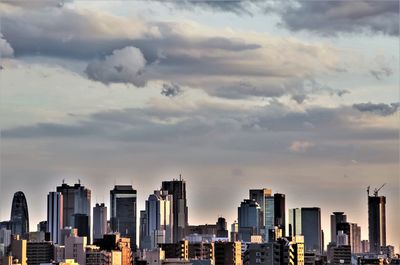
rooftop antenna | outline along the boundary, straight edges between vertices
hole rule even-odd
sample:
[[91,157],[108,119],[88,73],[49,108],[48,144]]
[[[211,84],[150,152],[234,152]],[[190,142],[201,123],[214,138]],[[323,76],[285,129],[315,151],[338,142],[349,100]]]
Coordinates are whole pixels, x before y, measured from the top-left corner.
[[370,191],[370,186],[368,186],[367,189],[367,194],[369,197]]
[[378,196],[378,192],[387,184],[385,183],[378,188],[379,189],[374,189],[374,196],[377,197]]
[[65,184],[65,179],[62,179],[62,184]]
[[182,176],[183,175],[179,174],[179,180],[182,181]]
[[79,178],[78,180],[78,184],[81,184],[81,180]]

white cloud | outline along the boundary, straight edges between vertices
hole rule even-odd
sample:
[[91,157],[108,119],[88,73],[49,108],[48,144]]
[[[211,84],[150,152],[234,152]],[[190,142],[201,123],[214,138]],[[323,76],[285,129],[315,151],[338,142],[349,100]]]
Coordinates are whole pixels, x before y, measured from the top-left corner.
[[0,32],[0,58],[13,57],[14,53],[14,51],[10,44],[5,40],[1,34]]
[[307,141],[300,140],[292,142],[292,143],[289,148],[291,152],[298,153],[304,153],[309,149],[315,145],[314,143]]
[[137,86],[144,86],[146,82],[144,75],[144,70],[146,63],[146,61],[143,55],[139,49],[135,47],[125,47],[125,48],[113,51],[111,55],[106,56],[103,60],[97,60],[89,63],[85,71],[90,79],[102,82],[106,84],[113,83],[131,83]]

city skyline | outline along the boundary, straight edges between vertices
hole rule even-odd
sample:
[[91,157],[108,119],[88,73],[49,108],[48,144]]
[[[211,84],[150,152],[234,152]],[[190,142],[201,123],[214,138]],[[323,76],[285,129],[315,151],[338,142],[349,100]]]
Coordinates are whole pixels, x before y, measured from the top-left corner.
[[[306,207],[321,207],[321,226],[325,232],[325,246],[330,240],[330,215],[334,212],[345,212],[348,221],[362,227],[362,239],[368,239],[368,210],[367,187],[377,188],[386,183],[380,193],[386,195],[386,242],[400,247],[400,221],[399,92],[399,0],[378,1],[359,0],[345,1],[193,1],[184,0],[180,3],[173,1],[24,1],[2,0],[0,4],[0,220],[10,218],[11,204],[15,192],[23,191],[27,199],[31,228],[46,218],[47,194],[65,181],[71,185],[80,182],[92,191],[90,209],[97,203],[105,202],[110,212],[109,192],[116,185],[132,185],[137,192],[137,222],[149,195],[161,187],[161,181],[182,175],[186,181],[188,216],[188,224],[214,223],[219,215],[224,215],[229,225],[237,218],[237,208],[248,195],[249,189],[272,189],[273,193],[285,194],[286,209]],[[85,209],[66,223],[76,222],[84,226],[91,217]]]
[[[292,217],[291,211],[299,210],[300,215],[298,216],[302,216],[302,212],[305,210],[308,211],[318,209],[318,215],[320,219],[318,220],[321,220],[323,216],[322,211],[323,213],[323,209],[322,209],[317,206],[309,207],[302,205],[298,205],[298,206],[294,208],[290,207],[286,207],[285,215],[287,216],[286,224],[288,228],[285,230],[290,230],[286,232],[287,235],[303,235],[304,233],[306,231],[303,231],[304,228],[308,229],[310,228],[309,226],[310,222],[303,223],[303,221],[299,222],[304,224],[305,225],[302,229],[300,226],[300,233],[299,231],[292,233],[292,232],[296,230],[291,230],[290,225],[292,221],[290,218]],[[97,203],[89,202],[96,206],[91,207],[91,209],[92,217],[94,212],[94,208],[99,206],[98,204],[100,203],[105,205],[108,209],[107,214],[110,218],[110,226],[112,222],[110,213],[111,211],[111,207],[107,206],[112,202],[110,201],[104,201],[102,202],[95,202]],[[140,229],[141,229],[139,225],[139,213],[142,211],[139,206],[136,211],[137,218],[136,219],[136,231],[137,245],[139,246],[140,242],[139,233]],[[273,195],[272,190],[273,189],[268,189],[262,188],[262,189],[255,190],[257,189],[252,189],[248,190],[249,194],[252,196],[251,194],[258,190],[264,192],[264,190],[267,191],[266,196],[270,196]],[[113,192],[122,188],[121,192],[130,190],[126,188],[130,187],[130,185],[124,185],[120,184],[113,187],[115,188],[109,191]],[[329,239],[325,236],[321,242],[320,240],[320,243],[325,245],[321,245],[322,248],[326,250],[327,244],[333,240],[327,240]],[[79,181],[78,179],[79,183],[72,184],[71,186],[67,186],[70,184],[64,182],[64,178],[63,181],[62,186],[69,187],[74,187],[76,188],[78,184],[81,185],[80,180]],[[368,225],[365,229],[361,229],[362,231],[366,230],[367,235],[365,238],[362,236],[360,241],[365,239],[368,240],[369,238],[369,228]],[[343,212],[332,212],[328,214],[329,216],[330,221],[329,226],[331,226],[332,222],[332,214],[343,214]],[[346,219],[338,219],[342,221],[340,222],[345,222],[346,225],[350,218],[351,221],[351,214],[346,214],[346,212],[344,212],[346,217],[349,217],[349,219],[345,218]],[[332,233],[331,229],[326,229],[325,227],[321,226],[322,231],[326,235]],[[180,175],[179,178],[174,178],[170,181],[163,180],[162,183],[167,182],[172,182],[180,180],[180,179],[186,182]],[[31,220],[33,219],[28,220],[30,221],[29,225],[32,227],[37,227],[39,223],[39,221],[35,223],[36,222]],[[94,191],[89,188],[91,187],[80,186],[77,188],[82,189],[88,189],[89,193],[89,194],[93,192]],[[16,192],[15,192],[14,198],[16,196],[22,197],[21,196],[25,197],[23,193],[21,195],[20,191]],[[240,206],[241,206],[248,201],[250,200],[245,198],[240,202]],[[215,220],[211,220],[208,222],[202,223],[205,224],[213,224],[216,219],[215,217]],[[379,197],[374,197],[379,194],[377,192],[375,196],[375,194],[370,194],[371,198],[381,198]],[[387,231],[385,231],[383,236],[390,238],[390,237]],[[231,222],[227,222],[230,224],[239,220],[237,215],[235,219],[235,220]],[[393,245],[389,240],[384,243],[384,244],[391,245]],[[52,196],[58,192],[50,192],[46,197],[50,196],[49,194],[53,194]],[[90,221],[89,227],[93,225],[94,219]],[[191,223],[189,221],[189,225],[200,225],[200,223],[195,223],[197,224]],[[1,219],[0,220],[1,221],[6,221],[9,219],[5,218]],[[94,231],[90,231],[89,237],[91,237]],[[262,234],[261,230],[257,232],[255,233],[257,234]],[[145,205],[147,205],[143,201],[144,207],[142,208],[146,209]],[[221,213],[218,217],[222,216],[225,218],[226,217],[222,214]],[[396,252],[398,247],[398,246],[394,245]],[[287,196],[287,194],[277,194],[280,195]],[[36,229],[35,228],[30,230],[31,231],[36,231]],[[255,204],[256,202],[253,198],[251,201],[253,201]],[[46,218],[42,218],[41,221],[46,220]],[[374,222],[375,217],[370,221]],[[250,235],[249,238],[244,240],[250,240]],[[151,197],[152,195],[150,192],[149,196]],[[26,202],[28,203],[29,201],[27,198]],[[137,190],[134,190],[136,195]],[[241,233],[239,227],[239,234]],[[381,194],[380,194],[380,196],[385,196]],[[303,219],[303,216],[299,218]],[[261,228],[261,224],[259,224],[260,226],[259,227]],[[242,241],[243,239],[238,238]],[[29,206],[28,208],[28,213],[29,211]],[[111,196],[110,200],[113,197]],[[46,207],[47,205],[45,201]],[[307,232],[305,234],[309,233]],[[369,199],[368,202],[369,204]],[[234,207],[234,202],[233,205]],[[386,214],[387,216],[387,211]],[[385,216],[384,219],[386,218]],[[190,213],[190,209],[189,212]],[[190,218],[190,214],[189,215]]]

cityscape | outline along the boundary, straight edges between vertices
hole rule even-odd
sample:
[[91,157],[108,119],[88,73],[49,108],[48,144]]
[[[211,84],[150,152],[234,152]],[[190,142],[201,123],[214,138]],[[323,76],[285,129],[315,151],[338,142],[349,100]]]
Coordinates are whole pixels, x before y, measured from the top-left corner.
[[[145,210],[137,211],[137,190],[130,185],[115,185],[110,192],[110,200],[92,205],[91,190],[79,182],[72,185],[63,182],[47,195],[47,219],[38,223],[36,228],[29,227],[29,214],[27,199],[22,191],[15,192],[12,202],[10,220],[0,221],[0,255],[2,264],[13,265],[78,264],[82,265],[183,264],[233,265],[256,264],[282,265],[287,264],[305,265],[400,264],[400,254],[395,254],[395,247],[386,241],[386,197],[378,194],[385,185],[371,190],[367,186],[368,218],[368,239],[361,238],[361,227],[355,223],[350,222],[344,212],[333,212],[330,216],[330,232],[321,229],[321,207],[306,207],[286,209],[286,195],[265,188],[249,190],[249,196],[241,201],[237,211],[237,219],[229,227],[223,215],[218,217],[215,223],[196,225],[190,225],[188,221],[190,210],[187,205],[187,195],[186,182],[180,174],[179,179],[162,181],[160,189],[149,195],[145,203]],[[325,233],[331,233],[331,242],[325,242]]]
[[400,0],[0,0],[0,265],[360,265],[400,265]]

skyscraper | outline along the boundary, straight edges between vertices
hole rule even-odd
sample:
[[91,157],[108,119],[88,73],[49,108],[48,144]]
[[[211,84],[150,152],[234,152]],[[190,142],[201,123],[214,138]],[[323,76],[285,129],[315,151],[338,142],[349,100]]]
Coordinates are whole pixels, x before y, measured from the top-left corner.
[[111,229],[115,232],[119,232],[122,237],[126,237],[130,238],[131,246],[134,251],[136,248],[136,229],[137,207],[137,191],[133,189],[132,185],[116,185],[113,190],[110,191],[111,219]]
[[186,227],[188,226],[188,211],[186,195],[186,185],[185,181],[180,178],[179,180],[165,181],[162,182],[162,190],[166,191],[173,196],[173,228],[174,232],[173,241],[178,242],[184,238],[185,236]]
[[253,189],[249,190],[249,199],[255,201],[259,204],[260,208],[260,233],[264,236],[264,240],[268,240],[269,230],[273,230],[277,227],[281,229],[284,236],[286,232],[285,225],[286,219],[285,198],[284,194],[277,193],[272,196],[272,190],[264,188],[265,189]]
[[97,202],[95,206],[93,209],[93,240],[99,239],[103,238],[103,235],[107,233],[107,208],[104,203],[99,204]]
[[386,213],[385,209],[386,203],[386,196],[378,196],[377,192],[372,196],[368,196],[368,215],[369,231],[369,235],[370,253],[378,253],[381,246],[386,246]]
[[228,234],[227,225],[226,219],[222,217],[219,217],[216,224],[217,226],[217,231],[216,236],[222,238],[228,238]]
[[78,229],[78,235],[87,237],[88,242],[90,242],[90,238],[91,202],[91,191],[80,184],[80,182],[75,184],[71,186],[63,182],[61,186],[58,186],[56,191],[61,193],[63,196],[63,226],[73,227]]
[[54,242],[55,244],[59,244],[61,241],[61,230],[63,227],[63,197],[62,193],[58,192],[50,192],[47,196],[47,230],[50,234],[50,240]]
[[282,233],[284,237],[286,234],[286,226],[285,228],[286,220],[286,211],[285,198],[285,194],[275,193],[274,196],[274,226],[276,226],[281,229],[282,229]]
[[11,230],[13,235],[19,235],[24,238],[26,237],[28,232],[29,232],[29,220],[28,209],[26,199],[24,193],[21,191],[19,191],[14,194],[12,202],[11,215],[10,219],[11,225]]
[[154,191],[154,194],[151,194],[146,202],[146,226],[147,230],[143,236],[148,238],[147,242],[151,244],[144,247],[150,249],[157,248],[157,244],[166,243],[173,243],[173,196],[166,191],[160,191]]
[[[267,226],[271,226],[274,218],[273,213],[271,210],[273,211],[274,207],[273,201],[271,205],[272,190],[270,189],[262,188],[264,189],[250,189],[249,192],[249,198],[250,200],[254,200],[260,207],[260,211],[259,209],[260,214],[259,221],[260,230],[260,234],[264,236],[265,240],[268,234],[268,228],[265,227]],[[268,218],[267,215],[267,211],[268,213]]]
[[314,207],[297,209],[289,209],[289,220],[290,234],[291,236],[300,235],[304,235],[304,243],[306,252],[313,252],[318,254],[322,253],[322,241],[321,218],[321,212],[320,208]]
[[256,201],[247,199],[242,202],[238,208],[238,221],[239,231],[238,233],[239,237],[238,239],[243,241],[250,242],[252,235],[260,235],[260,218],[259,220],[260,212],[260,206]]
[[331,242],[336,242],[337,230],[336,230],[338,222],[339,223],[347,222],[347,216],[343,213],[345,212],[333,212],[333,213],[331,216],[331,223],[330,221],[331,227]]

